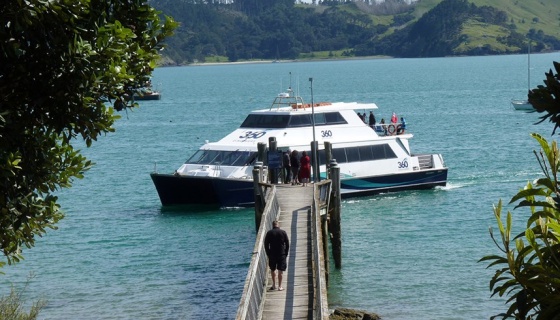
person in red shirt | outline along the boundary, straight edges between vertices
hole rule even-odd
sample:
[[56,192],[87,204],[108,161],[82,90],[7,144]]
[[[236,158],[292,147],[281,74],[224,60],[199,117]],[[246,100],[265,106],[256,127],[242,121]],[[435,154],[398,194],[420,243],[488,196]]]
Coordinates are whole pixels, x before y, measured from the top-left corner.
[[311,172],[310,159],[310,158],[305,151],[302,152],[302,156],[300,159],[300,178],[303,186],[305,187],[308,182],[309,184]]

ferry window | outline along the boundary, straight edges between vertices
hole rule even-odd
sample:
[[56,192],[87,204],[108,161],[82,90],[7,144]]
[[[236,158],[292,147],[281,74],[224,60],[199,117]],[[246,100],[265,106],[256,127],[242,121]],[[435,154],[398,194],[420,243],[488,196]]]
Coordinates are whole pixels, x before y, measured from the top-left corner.
[[252,163],[256,157],[257,152],[241,151],[225,151],[203,150],[199,150],[185,163],[194,164],[202,164],[236,166],[241,166],[248,165]]
[[362,147],[358,147],[359,152],[361,161],[366,161],[373,160],[374,158],[371,146],[360,146]]
[[247,116],[247,117],[241,125],[240,127],[248,127],[250,128],[257,127],[259,115],[255,115],[251,114]]
[[391,147],[387,144],[384,145],[385,154],[385,158],[389,159],[390,158],[397,158],[396,154],[394,152]]
[[240,127],[245,128],[286,128],[290,117],[287,115],[255,114],[250,114],[241,125]]
[[329,113],[325,113],[325,119],[327,124],[345,124],[347,123],[340,113],[336,112],[327,112]]
[[384,144],[382,145],[378,145],[372,146],[373,155],[375,160],[386,159],[395,158],[397,157],[393,150],[392,150],[388,144]]
[[319,114],[314,114],[315,124],[316,125],[324,125],[326,124],[325,115],[324,113],[317,113]]
[[260,128],[286,128],[288,123],[289,117],[289,115],[263,115],[261,119],[262,123],[260,123]]
[[378,160],[383,159],[385,159],[385,154],[384,145],[374,145],[373,147],[372,145],[373,156],[374,154],[374,159]]
[[217,160],[221,159],[219,151],[207,150],[200,150],[192,156],[186,163],[197,164],[214,164]]
[[292,115],[290,119],[289,126],[290,127],[294,127],[311,126],[311,115],[307,114],[302,114],[304,115]]
[[240,154],[239,152],[222,152],[222,160],[220,164],[223,165],[230,165],[236,161],[239,158]]
[[199,150],[189,158],[185,163],[197,163],[199,162],[201,157],[203,156],[204,152],[203,150]]
[[347,158],[348,162],[359,162],[360,160],[360,156],[358,148],[354,147],[350,148],[346,148],[346,150]]
[[[318,155],[319,165],[324,165],[325,163],[325,151],[323,148],[322,150],[318,150]],[[313,155],[311,151],[306,151],[309,157],[310,157],[311,165],[313,165]]]
[[228,156],[226,158],[222,163],[222,165],[241,166],[247,165],[251,161],[251,157],[256,154],[255,152],[241,151],[233,151],[235,152],[230,152]]
[[202,162],[209,164],[213,164],[220,163],[222,160],[222,156],[221,152],[217,151],[212,151],[210,150],[206,152],[206,156],[201,159],[201,163]]
[[326,158],[325,157],[325,150],[323,149],[318,151],[319,165],[325,165]]
[[335,159],[337,163],[343,163],[347,162],[346,157],[345,149],[343,148],[332,149],[332,155],[333,159]]

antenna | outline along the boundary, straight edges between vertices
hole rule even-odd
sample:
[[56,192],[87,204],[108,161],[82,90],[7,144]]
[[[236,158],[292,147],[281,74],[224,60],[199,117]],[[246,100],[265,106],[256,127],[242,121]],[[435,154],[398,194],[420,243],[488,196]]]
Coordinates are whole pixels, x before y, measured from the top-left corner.
[[318,167],[318,154],[316,138],[315,131],[315,118],[314,107],[313,86],[313,79],[311,76],[309,79],[310,85],[311,97],[312,119],[313,140],[312,145],[313,145],[312,149],[313,155],[312,153],[313,165],[313,178],[314,182],[319,182],[319,178],[318,176],[319,172]]
[[291,78],[292,74],[293,73],[289,72],[290,82],[290,90],[292,87],[292,76]]

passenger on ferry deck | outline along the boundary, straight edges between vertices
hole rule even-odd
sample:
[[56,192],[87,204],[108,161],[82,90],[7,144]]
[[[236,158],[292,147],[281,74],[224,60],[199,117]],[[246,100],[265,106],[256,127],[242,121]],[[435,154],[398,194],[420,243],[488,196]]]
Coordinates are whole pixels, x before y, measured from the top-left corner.
[[359,112],[357,113],[361,120],[365,123],[366,123],[366,115],[364,112],[363,114]]
[[364,121],[363,115],[359,112],[357,112],[358,117],[363,121]]
[[380,123],[384,132],[384,135],[387,135],[387,125],[386,127],[384,118],[382,118]]
[[370,111],[369,118],[369,123],[370,127],[374,127],[376,123],[376,120],[374,115],[372,111]]
[[398,121],[398,120],[397,116],[395,112],[393,112],[392,115],[391,119],[391,123],[397,123]]
[[405,132],[406,126],[406,122],[404,118],[405,117],[402,117],[400,118],[401,122],[397,127],[397,134],[404,134]]

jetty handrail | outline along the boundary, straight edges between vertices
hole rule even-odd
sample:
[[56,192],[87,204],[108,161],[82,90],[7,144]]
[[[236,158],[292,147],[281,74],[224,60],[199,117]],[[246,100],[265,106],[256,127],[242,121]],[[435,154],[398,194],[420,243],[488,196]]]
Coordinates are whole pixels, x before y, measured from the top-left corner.
[[314,291],[313,312],[313,320],[325,320],[329,319],[327,289],[325,258],[325,253],[323,250],[323,241],[322,222],[321,211],[328,209],[331,185],[331,180],[324,180],[314,184],[314,193],[311,211],[311,230],[312,246],[313,250],[312,255]]
[[276,187],[272,186],[266,194],[265,207],[259,227],[248,273],[245,281],[244,288],[240,303],[237,311],[236,320],[255,319],[261,319],[263,297],[265,293],[268,267],[266,254],[264,250],[264,240],[267,230],[272,229],[272,222],[278,217],[279,211],[279,206],[276,195]]

